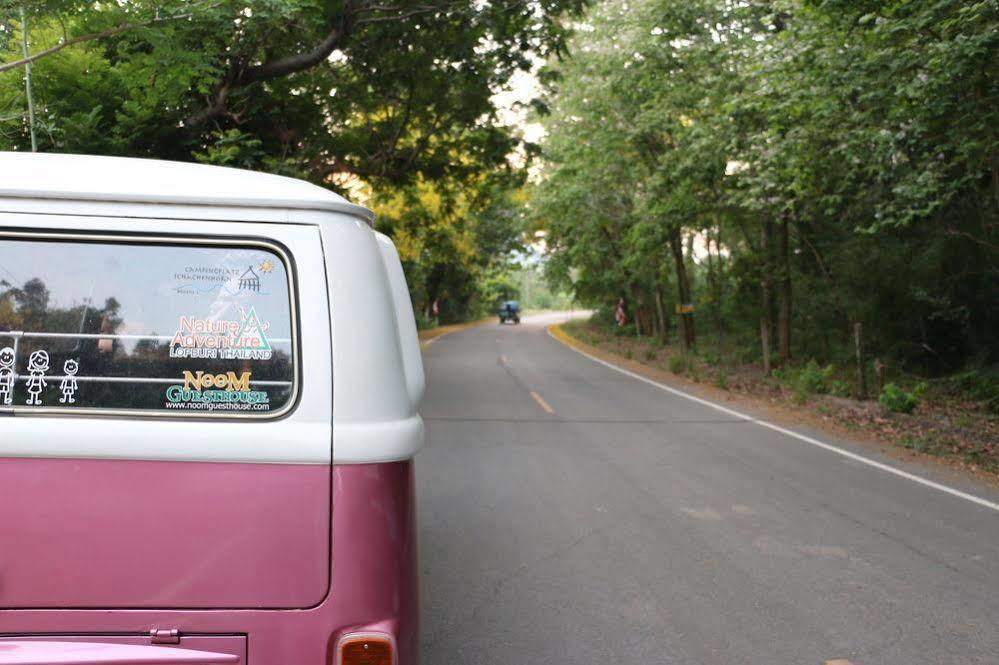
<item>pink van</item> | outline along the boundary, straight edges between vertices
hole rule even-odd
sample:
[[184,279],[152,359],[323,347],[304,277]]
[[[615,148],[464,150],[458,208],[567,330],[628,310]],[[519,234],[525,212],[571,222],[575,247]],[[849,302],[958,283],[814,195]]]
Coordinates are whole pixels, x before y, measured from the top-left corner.
[[373,230],[371,213],[321,188],[294,179],[208,166],[116,158],[4,153],[0,155],[0,665],[70,664],[413,665],[418,655],[416,537],[412,458],[423,443],[423,425],[417,410],[424,388],[423,368],[405,279],[392,242]]

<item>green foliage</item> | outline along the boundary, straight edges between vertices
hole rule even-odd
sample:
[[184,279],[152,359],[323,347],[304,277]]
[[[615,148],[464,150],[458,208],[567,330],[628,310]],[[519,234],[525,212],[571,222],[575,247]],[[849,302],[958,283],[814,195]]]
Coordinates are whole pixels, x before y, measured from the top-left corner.
[[[0,0],[0,63],[20,59],[20,25],[13,10],[22,4],[28,8],[32,52],[55,46],[65,37],[81,41],[34,62],[33,75],[42,150],[151,156],[234,164],[244,167],[298,172],[321,184],[342,184],[348,174],[378,183],[407,184],[417,177],[462,179],[502,165],[520,139],[496,119],[493,94],[517,72],[530,69],[532,58],[563,53],[566,34],[564,16],[581,10],[581,0],[540,2],[532,12],[519,11],[519,3],[502,0],[461,5],[442,0],[377,3],[367,0],[220,0],[130,0],[124,3],[58,0],[24,3]],[[24,93],[20,69],[0,73],[0,148],[24,149],[28,146],[23,116]]]
[[596,309],[595,309],[589,321],[599,327],[608,330],[612,330],[618,327],[614,317],[615,313],[613,309],[609,307],[601,307]]
[[615,323],[611,328],[614,335],[618,337],[635,337],[636,333],[635,324],[627,324],[623,326],[617,326]]
[[824,394],[828,392],[830,387],[830,378],[834,370],[833,366],[820,367],[818,363],[814,360],[810,360],[806,365],[799,370],[795,382],[800,388],[809,393]]
[[514,251],[520,249],[524,224],[521,213],[519,179],[508,174],[499,173],[467,182],[442,181],[430,182],[422,179],[411,185],[376,191],[370,201],[379,219],[379,229],[393,238],[406,271],[415,310],[428,320],[434,318],[432,311],[434,303],[438,304],[440,323],[450,323],[493,313],[499,301],[518,298],[519,286],[515,277]]
[[427,317],[422,311],[414,311],[416,326],[418,330],[426,330],[434,328],[438,325],[436,319]]
[[794,401],[800,404],[806,402],[809,396],[817,394],[827,394],[836,390],[849,392],[848,388],[844,382],[831,380],[835,370],[832,365],[822,367],[813,359],[803,366],[790,366],[774,370],[773,376],[791,388]]
[[[573,58],[546,69],[544,169],[532,192],[531,213],[550,250],[549,274],[584,303],[612,311],[623,297],[630,316],[656,317],[655,294],[660,292],[668,315],[681,300],[677,252],[689,276],[699,333],[715,335],[719,345],[752,362],[761,362],[760,319],[769,321],[774,348],[782,331],[790,337],[790,356],[818,359],[787,379],[799,395],[852,392],[846,381],[835,382],[823,367],[853,362],[853,323],[862,322],[867,352],[910,374],[938,376],[975,362],[991,367],[999,355],[999,149],[999,85],[993,73],[999,57],[999,12],[993,3],[946,0],[927,4],[895,0],[879,3],[819,2],[733,3],[722,0],[606,0],[590,10],[570,43]],[[782,330],[777,311],[786,279],[790,316]],[[988,385],[979,393],[984,404],[999,405],[998,390]],[[768,246],[761,239],[767,222],[775,229]],[[763,306],[762,283],[774,300]],[[786,260],[778,249],[786,228]],[[963,381],[964,390],[975,391],[975,381]]]
[[517,271],[513,276],[518,288],[520,302],[523,309],[544,310],[567,310],[572,308],[573,304],[571,297],[563,291],[553,287],[545,275],[541,266],[530,265]]
[[853,392],[850,382],[836,379],[829,382],[829,393],[835,396],[845,398],[851,397]]
[[676,353],[671,355],[668,362],[668,367],[671,372],[679,375],[688,374],[692,371],[693,363],[691,358],[688,354]]
[[976,368],[959,373],[952,378],[950,383],[956,390],[981,403],[985,409],[999,415],[999,366],[991,368]]
[[904,390],[893,383],[889,383],[884,386],[881,394],[878,399],[879,403],[887,409],[893,412],[908,414],[915,410],[919,403],[919,398],[914,394]]
[[725,371],[721,369],[715,371],[713,378],[713,384],[717,387],[724,390],[728,390],[729,386],[728,377]]
[[[425,320],[432,301],[440,300],[441,320],[458,320],[492,309],[495,299],[515,293],[509,255],[524,231],[517,191],[524,175],[513,170],[507,158],[518,149],[530,156],[534,149],[499,118],[494,97],[519,72],[530,70],[536,59],[564,55],[568,18],[582,10],[582,0],[553,0],[532,4],[528,12],[519,0],[455,3],[445,0],[403,0],[391,4],[362,0],[123,0],[116,3],[76,0],[0,1],[0,65],[21,59],[19,8],[26,7],[32,53],[56,49],[32,64],[39,150],[152,157],[261,170],[307,179],[350,196],[372,194],[372,206],[387,210],[383,228],[410,244],[406,265],[415,302]],[[0,150],[30,149],[22,68],[0,71]]]

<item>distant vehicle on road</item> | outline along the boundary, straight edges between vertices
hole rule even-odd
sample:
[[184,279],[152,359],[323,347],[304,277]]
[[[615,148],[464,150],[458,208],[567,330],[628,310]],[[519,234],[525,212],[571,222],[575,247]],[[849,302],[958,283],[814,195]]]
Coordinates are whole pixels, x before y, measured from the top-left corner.
[[413,311],[400,260],[391,240],[373,229],[371,213],[322,188],[290,178],[211,166],[106,157],[0,153],[0,662],[5,665],[126,663],[246,665],[252,652],[254,665],[415,665],[418,657],[418,571],[412,458],[423,443],[423,426],[418,409],[424,390],[424,375]]
[[516,324],[520,324],[519,307],[519,302],[511,300],[502,303],[499,310],[499,321],[501,325],[508,322]]

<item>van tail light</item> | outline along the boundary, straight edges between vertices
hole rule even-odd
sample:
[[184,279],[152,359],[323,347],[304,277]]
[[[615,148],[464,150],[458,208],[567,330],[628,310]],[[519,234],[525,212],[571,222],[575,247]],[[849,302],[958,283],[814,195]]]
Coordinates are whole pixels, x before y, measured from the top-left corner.
[[394,643],[390,635],[380,634],[351,634],[341,638],[338,646],[337,665],[396,665]]

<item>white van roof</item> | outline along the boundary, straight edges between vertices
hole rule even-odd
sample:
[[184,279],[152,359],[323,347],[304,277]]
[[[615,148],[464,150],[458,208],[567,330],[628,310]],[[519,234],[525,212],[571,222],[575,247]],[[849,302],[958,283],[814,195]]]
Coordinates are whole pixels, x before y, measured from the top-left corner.
[[53,199],[118,202],[198,205],[336,211],[360,217],[370,224],[375,216],[369,209],[351,203],[331,191],[304,181],[288,177],[224,167],[147,159],[46,153],[0,152],[0,198]]

